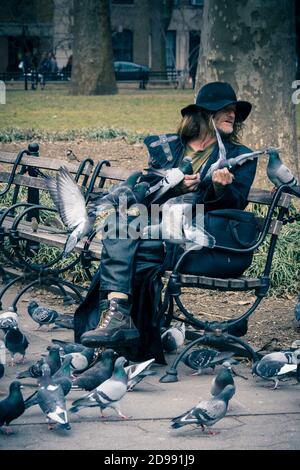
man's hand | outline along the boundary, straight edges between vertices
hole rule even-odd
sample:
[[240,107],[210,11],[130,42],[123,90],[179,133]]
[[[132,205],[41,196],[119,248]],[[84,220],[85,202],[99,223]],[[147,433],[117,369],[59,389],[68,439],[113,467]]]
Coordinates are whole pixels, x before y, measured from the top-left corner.
[[233,174],[229,172],[228,168],[222,168],[224,169],[220,169],[213,172],[212,179],[213,184],[216,195],[217,196],[221,195],[221,194],[227,185],[231,184],[233,182],[234,176]]
[[200,181],[200,176],[198,172],[197,174],[189,175],[185,175],[184,179],[180,185],[179,184],[181,194],[183,194],[194,191],[196,190]]

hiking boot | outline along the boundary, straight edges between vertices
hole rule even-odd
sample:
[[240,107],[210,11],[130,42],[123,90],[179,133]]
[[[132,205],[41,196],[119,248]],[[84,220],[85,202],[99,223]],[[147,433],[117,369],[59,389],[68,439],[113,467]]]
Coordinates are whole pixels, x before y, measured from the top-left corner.
[[139,333],[132,320],[130,314],[130,307],[126,300],[114,298],[110,300],[104,300],[100,302],[100,320],[98,325],[95,330],[85,332],[80,339],[82,345],[89,347],[97,347],[101,346],[110,347],[114,347],[116,344],[125,342],[139,337]]

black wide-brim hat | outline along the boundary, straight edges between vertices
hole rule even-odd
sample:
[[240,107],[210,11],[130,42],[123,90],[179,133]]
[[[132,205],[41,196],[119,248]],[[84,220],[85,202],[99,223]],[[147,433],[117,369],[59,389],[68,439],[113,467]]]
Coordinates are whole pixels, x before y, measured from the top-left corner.
[[242,122],[247,118],[251,111],[252,106],[250,102],[238,100],[234,91],[230,84],[225,82],[212,82],[203,86],[199,91],[196,98],[196,102],[187,106],[181,110],[182,117],[183,116],[194,113],[202,109],[209,111],[216,112],[231,104],[236,104],[236,115],[235,122]]

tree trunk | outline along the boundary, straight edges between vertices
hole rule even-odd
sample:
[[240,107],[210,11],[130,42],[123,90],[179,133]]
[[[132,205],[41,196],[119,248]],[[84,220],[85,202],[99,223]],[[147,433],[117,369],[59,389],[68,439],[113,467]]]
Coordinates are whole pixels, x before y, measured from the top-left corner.
[[110,17],[109,0],[74,0],[74,21],[73,60],[71,82],[71,93],[74,95],[97,95],[116,94],[117,90],[113,65],[112,39],[111,34]]
[[279,146],[282,150],[282,158],[291,169],[300,177],[297,151],[296,128],[296,106],[292,102],[292,83],[295,78],[296,69],[295,36],[295,22],[294,2],[290,0],[222,0],[205,0],[203,16],[203,28],[201,32],[201,44],[197,74],[196,91],[207,82],[219,80],[229,82],[235,90],[239,99],[250,101],[253,107],[243,134],[243,142],[255,149],[267,146]]

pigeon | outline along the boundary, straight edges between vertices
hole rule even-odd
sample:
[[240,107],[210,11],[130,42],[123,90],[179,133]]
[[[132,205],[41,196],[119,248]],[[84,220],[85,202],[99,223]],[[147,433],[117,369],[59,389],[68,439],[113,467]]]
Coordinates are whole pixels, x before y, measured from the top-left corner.
[[42,376],[40,379],[39,388],[37,391],[37,401],[42,411],[45,415],[48,423],[48,428],[52,429],[54,422],[60,427],[67,430],[71,429],[68,419],[66,409],[66,403],[62,387],[58,383],[57,385],[51,375],[49,366],[46,363],[42,365]]
[[60,350],[64,351],[65,354],[67,354],[75,352],[80,352],[86,349],[91,349],[86,347],[79,343],[74,343],[56,339],[51,339],[52,343],[59,346],[60,348]]
[[27,310],[32,320],[39,324],[39,328],[43,325],[54,323],[55,321],[59,316],[58,312],[52,309],[40,306],[38,304],[36,301],[30,301],[28,305]]
[[0,342],[0,380],[4,375],[5,370],[4,365],[6,360],[5,353],[5,346],[3,342],[1,340]]
[[182,323],[176,325],[176,326],[168,328],[167,330],[163,332],[161,336],[162,344],[164,351],[168,352],[168,353],[172,352],[176,352],[178,348],[184,344],[185,336],[185,326],[184,322],[180,322]]
[[154,361],[156,359],[151,359],[141,363],[130,365],[124,368],[128,376],[127,391],[132,391],[136,385],[142,381],[146,376],[155,375],[156,373],[155,371],[151,370],[149,370],[149,368]]
[[94,358],[94,348],[86,348],[80,352],[76,352],[70,353],[64,356],[64,358],[70,357],[71,359],[71,365],[73,369],[77,372],[80,372],[86,370],[91,364]]
[[47,348],[49,352],[47,357],[39,359],[36,363],[31,366],[25,371],[19,373],[17,377],[18,379],[31,377],[36,378],[42,376],[42,366],[44,362],[49,365],[50,369],[52,375],[58,371],[61,366],[61,360],[59,352],[59,348],[56,344]]
[[74,380],[72,384],[72,388],[81,388],[87,391],[92,391],[105,381],[110,378],[113,372],[114,365],[113,363],[114,359],[117,355],[112,349],[108,349],[103,351],[101,355],[101,359],[95,365],[84,372]]
[[9,428],[3,428],[4,424],[9,427],[10,422],[16,419],[23,414],[25,410],[25,406],[24,401],[21,390],[21,383],[18,381],[13,381],[10,385],[9,390],[9,394],[4,400],[0,401],[0,429],[6,434],[11,434],[14,432]]
[[18,316],[16,312],[10,307],[7,311],[0,313],[0,329],[6,330],[7,329],[10,327],[18,327]]
[[80,161],[71,148],[66,151],[66,155],[69,161],[75,161],[80,162]]
[[63,314],[65,315],[60,315],[54,322],[56,327],[70,329],[74,330],[74,317],[73,315],[69,315]]
[[31,222],[31,229],[33,233],[36,233],[38,231],[39,225],[37,220],[36,217],[32,217]]
[[122,419],[127,419],[126,415],[123,415],[120,409],[119,402],[125,394],[127,390],[127,383],[128,381],[127,374],[124,369],[124,365],[127,360],[122,356],[116,360],[112,376],[88,394],[85,395],[72,403],[72,407],[70,408],[70,412],[77,412],[79,409],[87,407],[100,407],[101,416],[104,417],[103,412],[104,409],[109,407],[113,408]]
[[[65,397],[69,393],[72,387],[72,381],[70,377],[71,375],[71,357],[64,359],[61,368],[51,377],[56,384],[61,385]],[[25,407],[26,409],[38,404],[38,395],[37,391],[30,396],[25,400]]]
[[262,361],[278,361],[283,363],[292,364],[298,364],[298,363],[300,359],[300,348],[294,350],[290,349],[291,350],[273,352],[266,355],[260,360]]
[[214,379],[212,383],[211,390],[211,395],[213,396],[217,396],[224,390],[227,385],[231,385],[235,387],[234,381],[231,369],[231,364],[229,361],[225,361],[222,365],[222,367],[215,378]]
[[298,182],[294,175],[291,172],[282,162],[280,158],[278,152],[274,151],[269,153],[269,159],[267,167],[267,175],[271,182],[277,187],[278,187],[284,184],[291,186],[297,186]]
[[[209,427],[222,419],[226,414],[229,400],[231,399],[235,392],[235,387],[232,385],[227,385],[220,394],[209,400],[202,400],[197,405],[181,415],[172,419],[171,423],[171,427],[175,429],[182,427],[189,424],[196,424],[197,426],[201,426],[203,433],[205,430],[205,426]],[[210,431],[209,434],[216,434]]]
[[298,299],[297,303],[295,307],[294,313],[296,321],[299,323],[300,326],[300,292],[298,295]]
[[14,357],[16,353],[18,353],[22,355],[22,362],[25,362],[24,361],[26,350],[29,344],[29,342],[26,336],[20,331],[18,327],[10,327],[7,331],[4,338],[4,342],[6,347],[10,353],[11,354],[12,362],[12,367],[14,364]]
[[[273,381],[274,385],[273,390],[277,389],[279,381],[297,372],[297,365],[295,364],[288,363],[277,360],[261,360],[253,364],[252,371],[253,375],[257,375],[263,379]],[[300,358],[299,361],[300,364]]]
[[216,242],[215,238],[206,231],[204,229],[204,215],[197,213],[195,219],[195,225],[193,222],[193,213],[192,215],[193,199],[188,195],[184,195],[169,199],[162,207],[162,221],[158,224],[150,225],[143,228],[143,238],[160,239],[166,240],[171,243],[180,244],[185,244],[186,248],[198,246],[199,248],[206,247],[214,248]]
[[220,364],[229,359],[235,354],[229,351],[225,352],[219,352],[219,351],[207,348],[202,349],[198,349],[194,350],[187,354],[182,358],[183,362],[189,367],[197,371],[197,375],[201,373],[204,368],[210,368],[214,369],[217,364]]

